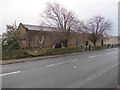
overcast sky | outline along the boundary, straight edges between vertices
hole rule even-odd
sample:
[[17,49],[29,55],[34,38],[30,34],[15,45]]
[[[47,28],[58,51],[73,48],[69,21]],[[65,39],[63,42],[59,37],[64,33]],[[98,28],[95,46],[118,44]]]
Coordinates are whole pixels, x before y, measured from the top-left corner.
[[39,25],[41,21],[40,14],[45,8],[46,4],[46,2],[57,2],[59,3],[66,8],[75,12],[76,16],[78,16],[80,20],[86,20],[96,15],[100,15],[106,17],[106,18],[111,20],[113,23],[112,33],[113,35],[117,35],[118,33],[118,1],[120,0],[0,0],[0,9],[1,13],[0,22],[0,34],[5,31],[6,27],[4,26],[7,24],[11,24],[15,21],[17,22],[17,26],[20,23],[30,24],[35,25]]

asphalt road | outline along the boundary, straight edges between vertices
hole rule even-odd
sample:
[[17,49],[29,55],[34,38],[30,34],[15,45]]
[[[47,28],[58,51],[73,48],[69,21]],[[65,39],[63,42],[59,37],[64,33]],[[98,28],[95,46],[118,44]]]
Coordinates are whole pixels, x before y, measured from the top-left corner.
[[117,47],[112,49],[103,50],[87,52],[82,54],[82,53],[78,55],[66,56],[57,58],[53,58],[36,61],[26,62],[13,64],[5,65],[2,66],[2,74],[0,74],[0,77],[2,77],[2,88],[114,88],[117,86],[118,82],[118,51]]

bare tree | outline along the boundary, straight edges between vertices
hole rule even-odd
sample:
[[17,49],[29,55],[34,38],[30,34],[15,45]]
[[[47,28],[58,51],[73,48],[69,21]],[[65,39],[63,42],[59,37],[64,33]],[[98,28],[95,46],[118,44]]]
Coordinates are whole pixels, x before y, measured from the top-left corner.
[[46,24],[50,26],[51,27],[52,26],[53,27],[57,27],[60,31],[62,34],[62,42],[65,47],[69,46],[68,45],[68,43],[71,31],[73,25],[78,22],[78,20],[75,16],[73,12],[66,9],[60,5],[56,3],[52,4],[51,3],[47,3],[47,7],[46,10],[45,10],[43,15],[41,16],[46,20]]
[[92,18],[85,23],[84,24],[83,26],[84,30],[87,34],[89,40],[96,46],[96,42],[100,40],[102,39],[100,38],[104,37],[102,36],[110,33],[108,33],[111,29],[112,25],[111,21],[105,19],[104,17],[100,16],[96,16]]
[[[74,33],[74,37],[76,41],[76,46],[80,46],[80,34],[81,36],[84,32],[84,27],[83,29],[84,22],[79,20],[79,21],[75,23],[72,27],[72,30],[73,28],[75,35]],[[84,39],[84,37],[81,38]]]

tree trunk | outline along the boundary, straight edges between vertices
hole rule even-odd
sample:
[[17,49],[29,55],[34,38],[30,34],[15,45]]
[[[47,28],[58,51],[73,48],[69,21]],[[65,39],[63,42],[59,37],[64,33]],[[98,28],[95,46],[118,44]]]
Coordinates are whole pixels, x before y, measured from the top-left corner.
[[68,45],[68,40],[66,39],[64,39],[63,43],[64,47],[67,47]]
[[96,46],[96,42],[93,42],[94,46]]
[[104,44],[103,39],[101,42],[101,46],[105,45]]

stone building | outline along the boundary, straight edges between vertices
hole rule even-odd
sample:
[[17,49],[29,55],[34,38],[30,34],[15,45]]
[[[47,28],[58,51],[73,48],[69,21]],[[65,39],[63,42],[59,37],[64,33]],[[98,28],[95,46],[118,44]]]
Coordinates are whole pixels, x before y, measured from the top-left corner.
[[[53,47],[54,44],[60,42],[61,40],[61,33],[57,28],[51,27],[40,26],[34,25],[29,25],[20,23],[16,31],[16,35],[21,49],[26,49],[39,48],[43,47],[44,48]],[[73,32],[71,35],[71,37],[68,44],[70,46],[78,46],[82,45],[85,41],[85,36],[81,35],[77,35]]]
[[[16,35],[21,49],[28,49],[41,48],[45,48],[54,47],[52,46],[56,43],[60,43],[62,39],[61,40],[62,34],[62,32],[57,28],[52,27],[48,27],[36,25],[32,25],[24,24],[20,23],[16,31]],[[68,41],[68,46],[75,46],[80,47],[81,45],[85,45],[86,41],[88,41],[89,45],[93,45],[93,43],[90,43],[92,42],[88,40],[86,35],[82,33],[80,34],[79,32],[79,34],[73,31],[70,36],[69,43]],[[101,41],[100,41],[96,43],[98,44],[96,45],[101,45]]]
[[116,45],[116,44],[120,44],[120,40],[116,37],[111,37],[105,40],[105,44]]
[[55,36],[58,36],[56,32],[52,30],[55,30],[55,28],[47,27],[40,26],[34,25],[29,25],[20,23],[16,31],[16,35],[20,46],[20,48],[25,49],[35,48],[39,48],[41,47],[41,43],[42,43],[42,47],[51,47],[55,41]]

